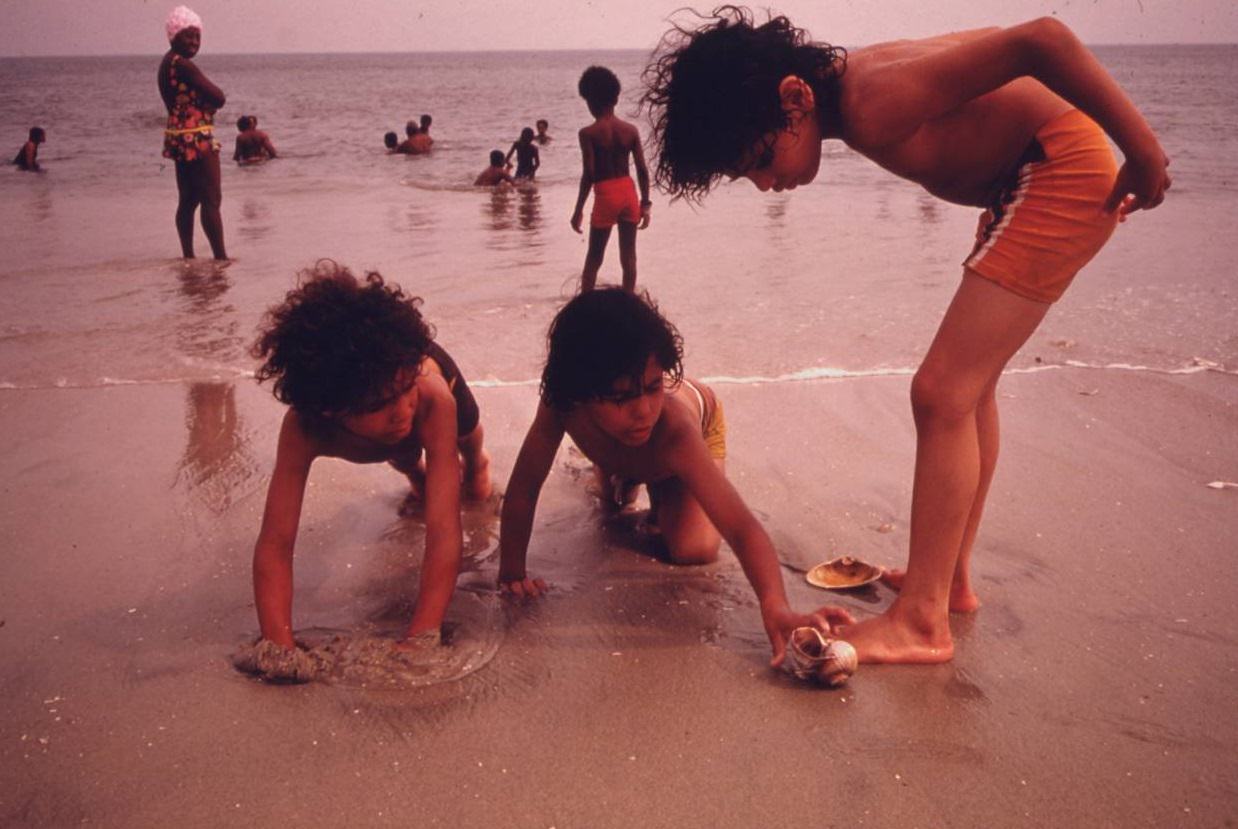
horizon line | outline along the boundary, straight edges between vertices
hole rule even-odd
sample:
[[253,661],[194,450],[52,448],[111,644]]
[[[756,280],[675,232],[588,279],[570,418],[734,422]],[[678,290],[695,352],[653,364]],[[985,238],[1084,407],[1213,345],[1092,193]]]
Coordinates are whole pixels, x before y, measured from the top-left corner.
[[[230,52],[209,52],[213,56],[275,56],[298,55],[400,55],[423,54],[513,54],[642,52],[649,51],[657,47],[613,47],[601,48],[579,47],[557,47],[540,49],[511,48],[507,49],[423,49],[396,51],[388,50],[340,50],[334,51],[300,50]],[[62,59],[156,57],[163,55],[165,51],[137,52],[118,52],[83,54],[44,53],[36,54],[0,54],[0,59],[28,59],[47,58]],[[1238,46],[1238,42],[1224,41],[1171,41],[1154,43],[1140,42],[1109,42],[1084,44],[1090,48],[1103,47],[1133,47],[1156,48],[1189,46],[1210,47]]]

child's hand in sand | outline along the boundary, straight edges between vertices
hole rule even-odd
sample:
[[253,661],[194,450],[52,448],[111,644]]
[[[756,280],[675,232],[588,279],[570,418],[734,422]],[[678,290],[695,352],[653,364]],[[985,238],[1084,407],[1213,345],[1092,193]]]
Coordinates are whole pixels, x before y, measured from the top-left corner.
[[773,650],[773,657],[770,663],[771,667],[777,668],[781,665],[785,657],[787,642],[791,632],[798,627],[813,626],[828,634],[833,634],[836,627],[854,623],[854,618],[847,610],[839,606],[825,605],[810,614],[797,613],[784,604],[779,607],[762,608],[763,622]]
[[500,593],[521,598],[534,598],[545,594],[548,590],[548,586],[543,579],[526,577],[515,579],[506,579],[500,578],[499,583]]

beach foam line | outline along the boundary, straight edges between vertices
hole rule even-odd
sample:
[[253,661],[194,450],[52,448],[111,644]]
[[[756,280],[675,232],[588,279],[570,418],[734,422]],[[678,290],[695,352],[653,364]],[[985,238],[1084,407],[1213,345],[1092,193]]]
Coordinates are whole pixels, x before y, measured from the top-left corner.
[[[882,377],[907,377],[915,375],[916,367],[903,367],[853,370],[825,367],[814,367],[776,375],[715,375],[696,378],[708,383],[720,385],[754,385]],[[1074,360],[1008,369],[1002,375],[1032,374],[1048,371],[1071,369],[1095,371],[1117,371],[1171,375],[1190,375],[1209,372],[1238,377],[1238,371],[1202,358],[1196,358],[1191,364],[1176,368],[1166,368],[1126,363],[1090,363]],[[208,377],[185,377],[150,379],[146,380],[104,377],[94,381],[72,382],[62,378],[50,384],[23,384],[0,379],[0,391],[15,391],[61,389],[87,389],[123,386],[153,386],[179,384],[190,382],[223,382],[254,378],[254,370],[237,370],[226,375],[218,374]],[[539,379],[508,380],[489,378],[468,381],[471,388],[496,388],[535,387],[539,385]]]

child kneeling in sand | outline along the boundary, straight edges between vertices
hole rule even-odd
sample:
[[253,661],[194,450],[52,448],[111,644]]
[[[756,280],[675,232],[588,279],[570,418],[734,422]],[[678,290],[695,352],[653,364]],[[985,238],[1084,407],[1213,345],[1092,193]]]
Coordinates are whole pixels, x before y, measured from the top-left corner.
[[536,596],[547,590],[544,581],[527,575],[525,561],[538,496],[565,432],[595,465],[605,499],[620,503],[630,499],[637,482],[648,486],[653,515],[673,564],[700,564],[716,561],[722,537],[732,546],[757,596],[777,666],[783,659],[787,637],[794,628],[814,624],[824,629],[851,619],[843,608],[826,606],[810,616],[789,609],[776,553],[768,536],[724,474],[725,423],[720,402],[709,387],[683,377],[681,340],[676,330],[647,299],[620,288],[605,288],[578,295],[560,310],[551,325],[538,409],[516,460],[503,505],[500,535],[500,589],[521,596]]
[[302,274],[301,284],[268,312],[252,353],[264,362],[255,374],[260,382],[273,379],[273,394],[290,408],[284,416],[253,565],[255,598],[262,638],[292,649],[293,550],[309,471],[314,459],[325,456],[361,463],[387,462],[410,478],[413,499],[425,499],[426,545],[420,587],[407,636],[438,632],[455,586],[462,550],[460,504],[461,474],[466,495],[481,500],[492,491],[477,404],[454,361],[433,339],[433,332],[418,310],[419,301],[372,271],[362,280],[335,263],[325,259]]

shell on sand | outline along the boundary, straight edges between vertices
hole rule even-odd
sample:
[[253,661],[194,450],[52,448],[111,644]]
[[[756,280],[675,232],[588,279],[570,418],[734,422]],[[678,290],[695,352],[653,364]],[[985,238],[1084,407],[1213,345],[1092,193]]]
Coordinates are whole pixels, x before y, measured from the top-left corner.
[[815,627],[806,627],[795,628],[790,637],[783,665],[784,669],[801,679],[813,680],[829,687],[836,687],[846,682],[858,669],[858,656],[853,646],[842,640],[832,640]]
[[842,556],[814,566],[805,575],[806,581],[817,587],[838,590],[854,588],[868,584],[880,578],[883,572],[881,567],[867,563],[849,556]]

